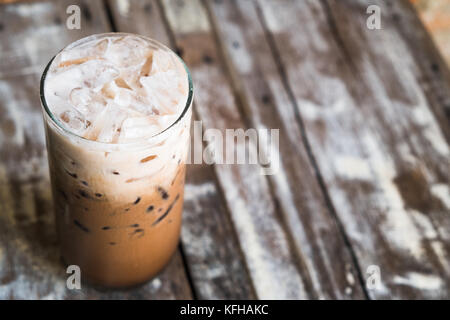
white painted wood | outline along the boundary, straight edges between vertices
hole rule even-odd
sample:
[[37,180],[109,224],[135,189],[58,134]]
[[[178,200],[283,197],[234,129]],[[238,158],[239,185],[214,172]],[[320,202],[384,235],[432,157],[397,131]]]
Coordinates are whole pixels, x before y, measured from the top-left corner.
[[[276,44],[297,108],[302,116],[311,146],[334,206],[356,253],[363,272],[371,265],[379,265],[383,282],[378,290],[368,290],[371,298],[412,298],[449,297],[448,289],[438,291],[422,290],[420,286],[401,285],[393,280],[413,272],[439,278],[448,287],[449,275],[440,256],[448,256],[449,211],[430,191],[436,184],[449,182],[449,167],[448,146],[443,133],[428,105],[423,90],[412,72],[414,62],[403,40],[393,28],[376,31],[365,29],[365,2],[345,2],[331,1],[331,9],[327,10],[323,3],[312,1],[282,1],[260,0],[259,5],[266,24]],[[328,14],[332,14],[337,27],[330,25]],[[298,21],[302,21],[303,28],[298,28]]]
[[[265,299],[289,299],[308,298],[303,282],[297,268],[290,244],[276,211],[266,178],[260,174],[259,166],[241,165],[216,165],[215,169],[220,186],[224,191],[224,195],[237,233],[258,298]],[[233,94],[226,78],[222,66],[216,62],[218,58],[210,25],[198,24],[177,24],[174,29],[178,44],[183,50],[185,59],[190,67],[196,90],[196,109],[205,128],[216,128],[224,132],[228,128],[244,128],[245,126],[240,117]],[[207,21],[206,13],[199,1],[162,1],[167,17],[178,15],[185,17],[189,15],[195,15],[185,21]],[[211,58],[213,63],[203,62],[204,54]]]

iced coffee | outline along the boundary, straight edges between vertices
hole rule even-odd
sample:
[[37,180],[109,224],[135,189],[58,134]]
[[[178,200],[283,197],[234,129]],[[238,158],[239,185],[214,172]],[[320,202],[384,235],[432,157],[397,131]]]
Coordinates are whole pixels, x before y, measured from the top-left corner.
[[157,274],[167,263],[177,247],[180,232],[186,159],[189,145],[192,87],[188,71],[180,58],[166,47],[148,38],[132,34],[110,33],[87,37],[71,44],[54,57],[45,70],[41,82],[41,101],[43,105],[50,173],[57,229],[63,259],[66,264],[80,266],[82,279],[101,286],[114,287],[132,286],[144,282]]

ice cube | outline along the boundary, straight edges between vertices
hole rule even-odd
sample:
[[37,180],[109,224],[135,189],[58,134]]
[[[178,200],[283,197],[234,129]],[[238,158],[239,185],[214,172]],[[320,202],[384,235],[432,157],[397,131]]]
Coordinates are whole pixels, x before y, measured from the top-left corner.
[[145,96],[128,89],[118,88],[114,100],[115,103],[121,107],[128,110],[131,114],[143,116],[150,115],[154,114],[151,103],[147,100]]
[[159,50],[157,50],[153,52],[152,61],[152,63],[150,75],[152,75],[161,72],[166,72],[170,70],[175,70],[176,68],[175,59],[176,57],[171,53],[167,51]]
[[158,122],[159,128],[160,126],[160,131],[161,131],[167,128],[174,123],[177,119],[178,115],[176,114],[172,115],[164,115],[156,117],[155,118]]
[[63,52],[57,56],[47,77],[45,92],[47,101],[52,111],[72,130],[82,134],[88,139],[111,143],[132,141],[152,136],[163,130],[176,120],[183,107],[187,94],[187,83],[183,65],[172,52],[162,49],[155,49],[141,38],[133,36],[119,36],[92,42],[87,42]]
[[110,82],[114,79],[119,76],[120,72],[115,66],[103,60],[93,60],[85,63],[84,75],[84,79],[83,84],[89,88],[91,88],[95,91],[100,91],[104,84]]
[[58,55],[59,63],[56,65],[59,67],[68,66],[74,64],[79,64],[78,61],[85,59],[89,60],[97,58],[101,58],[106,52],[110,44],[110,39],[106,38],[101,40],[94,44],[90,42],[85,43],[69,50],[63,50],[59,56]]
[[152,50],[147,43],[143,40],[139,38],[130,36],[126,36],[113,40],[113,45],[105,53],[104,58],[108,60],[118,67],[122,68],[126,68],[132,66],[137,66],[141,67],[145,63],[148,56],[152,54]]
[[96,93],[91,89],[85,88],[76,88],[71,91],[71,93],[69,97],[69,101],[74,108],[81,113],[82,113],[86,120],[92,123],[95,119],[102,111],[105,107],[107,103],[103,95],[104,94]]
[[118,92],[119,88],[115,81],[110,81],[112,82],[105,83],[103,87],[100,92],[100,94],[102,94],[104,98],[109,99],[114,99]]
[[81,136],[83,135],[87,127],[87,122],[83,115],[75,109],[71,108],[65,108],[61,107],[56,114],[59,118],[61,123],[65,128],[74,133]]
[[114,98],[114,102],[120,106],[123,107],[127,107],[131,104],[132,96],[133,91],[125,89],[121,88],[117,88],[117,90]]
[[51,92],[60,97],[66,98],[68,99],[71,92],[74,88],[89,88],[95,91],[99,91],[105,83],[110,82],[119,75],[119,70],[110,63],[104,60],[90,60],[79,65],[73,65],[67,68],[59,68],[48,76],[46,84],[46,89]]
[[121,109],[111,102],[110,101],[107,105],[96,118],[86,133],[86,138],[91,140],[95,140],[100,142],[111,143],[116,143],[121,131],[122,122],[128,117],[127,112]]
[[72,105],[79,110],[87,105],[92,99],[91,95],[92,95],[91,91],[87,88],[84,88],[78,87],[73,89],[72,89],[69,95],[69,100]]
[[148,138],[161,131],[160,127],[157,120],[152,117],[135,117],[127,119],[123,122],[121,132],[120,131],[119,143],[128,142],[144,138]]
[[138,91],[143,87],[138,79],[142,76],[149,76],[152,64],[152,51],[148,55],[139,59],[139,63],[125,67],[121,68],[120,78],[118,78],[117,85],[121,87],[133,90]]
[[141,77],[140,81],[145,89],[147,98],[154,107],[158,110],[160,114],[173,114],[177,111],[177,107],[182,100],[183,96],[179,89],[179,78],[177,73],[173,70],[159,72],[148,77]]

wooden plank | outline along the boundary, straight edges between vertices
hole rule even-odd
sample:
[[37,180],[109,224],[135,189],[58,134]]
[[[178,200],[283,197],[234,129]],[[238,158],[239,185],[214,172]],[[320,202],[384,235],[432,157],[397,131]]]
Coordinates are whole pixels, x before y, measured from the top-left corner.
[[205,1],[215,22],[221,45],[222,44],[234,87],[244,108],[244,111],[252,126],[259,129],[266,128],[280,128],[280,140],[281,168],[278,174],[268,176],[272,185],[283,215],[296,247],[305,261],[305,267],[309,276],[316,297],[322,299],[365,298],[357,271],[346,243],[343,239],[332,213],[327,206],[303,141],[302,134],[296,120],[295,114],[274,60],[262,26],[258,21],[258,15],[253,3],[249,1]]
[[[182,234],[182,243],[197,298],[202,299],[252,299],[256,297],[243,257],[220,190],[217,184],[213,169],[204,163],[203,165],[188,165],[185,194],[184,215]],[[116,26],[119,31],[137,33],[149,36],[167,45],[171,45],[170,36],[164,28],[164,19],[157,1],[114,1],[109,2]],[[201,135],[196,141],[202,141]]]
[[406,1],[396,1],[391,3],[391,6],[384,9],[391,14],[385,16],[388,23],[386,27],[393,28],[400,33],[402,39],[412,54],[416,67],[412,69],[422,89],[426,95],[427,100],[434,113],[437,120],[440,124],[442,130],[446,137],[447,141],[450,141],[450,64],[447,65],[442,54],[435,45],[416,13],[412,5]]
[[170,47],[172,45],[170,36],[167,31],[167,27],[165,23],[164,18],[161,14],[160,6],[157,1],[118,0],[108,0],[107,2],[111,10],[112,15],[117,31],[134,33],[148,36]]
[[408,0],[412,6],[407,6],[411,8],[413,6],[424,25],[429,32],[437,48],[444,59],[447,63],[450,67],[450,24],[447,22],[450,21],[450,3],[445,0],[432,1],[432,2],[425,0]]
[[[289,299],[310,298],[307,276],[304,272],[303,263],[294,247],[287,231],[284,219],[280,216],[277,203],[273,199],[270,186],[265,176],[260,174],[260,167],[253,165],[239,165],[223,164],[214,166],[220,187],[223,191],[231,216],[258,298],[267,299]],[[162,1],[166,18],[169,23],[178,47],[191,70],[196,89],[196,110],[206,129],[214,128],[219,130],[224,134],[226,129],[247,128],[241,116],[221,59],[206,12],[199,1]],[[246,147],[251,148],[257,147],[250,142]]]
[[[180,254],[175,254],[169,266],[151,282],[133,291],[117,291],[103,292],[84,285],[82,290],[71,291],[66,289],[66,273],[59,260],[53,218],[42,117],[39,99],[38,87],[40,76],[46,64],[57,51],[74,40],[93,33],[107,32],[110,28],[101,1],[71,1],[67,0],[5,5],[0,6],[0,19],[2,26],[0,33],[0,243],[0,299],[16,298],[21,299],[83,299],[164,298],[168,299],[183,298],[187,299],[192,297]],[[81,30],[69,30],[65,28],[66,8],[72,4],[80,5],[82,13]]]
[[[275,54],[288,83],[287,89],[303,122],[311,148],[329,195],[355,252],[363,273],[372,265],[380,267],[381,281],[378,286],[367,288],[371,298],[446,298],[450,297],[448,252],[449,242],[449,149],[443,131],[431,110],[418,78],[412,73],[415,63],[401,36],[391,28],[375,31],[366,28],[366,10],[370,1],[282,1],[260,0],[257,6],[268,32],[268,39],[275,44]],[[302,21],[302,27],[298,29],[298,21]],[[376,3],[385,8],[380,1]]]
[[182,230],[182,243],[193,281],[198,299],[252,299],[256,298],[252,283],[232,224],[230,220],[222,194],[216,183],[212,168],[206,165],[191,165],[187,173],[187,183],[185,187],[185,201],[184,218]]

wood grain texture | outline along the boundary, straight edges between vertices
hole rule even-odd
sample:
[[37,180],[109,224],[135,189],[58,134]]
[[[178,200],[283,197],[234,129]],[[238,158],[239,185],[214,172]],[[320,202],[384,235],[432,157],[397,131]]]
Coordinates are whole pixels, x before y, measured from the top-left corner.
[[390,6],[384,7],[385,11],[389,13],[385,17],[388,23],[386,27],[399,33],[402,42],[408,49],[414,59],[415,64],[415,68],[412,69],[422,89],[426,95],[428,103],[435,115],[448,142],[450,138],[450,65],[445,62],[441,52],[437,49],[430,36],[424,27],[412,5],[407,1],[396,1],[390,3]]
[[[358,0],[245,0],[139,0],[75,1],[63,0],[0,5],[0,299],[174,299],[178,298],[225,299],[348,299],[397,299],[450,298],[450,72],[408,1]],[[258,165],[190,165],[187,177],[182,244],[169,265],[157,278],[141,287],[128,290],[102,291],[86,286],[80,291],[68,291],[65,285],[66,275],[60,262],[54,228],[41,109],[38,96],[39,77],[46,63],[63,46],[86,35],[112,29],[147,35],[176,49],[191,69],[195,90],[195,118],[203,120],[203,129],[280,128],[280,170],[273,176],[262,176]],[[82,9],[82,30],[66,30],[66,6],[77,3]],[[382,30],[366,29],[366,9],[372,3],[381,7]],[[374,288],[367,286],[368,266],[380,267],[381,284]],[[254,150],[258,147],[250,142],[246,150]]]
[[[366,10],[370,1],[282,1],[260,0],[258,6],[270,40],[275,44],[275,54],[288,83],[287,89],[304,126],[312,152],[333,205],[349,239],[363,272],[371,265],[378,265],[381,271],[381,285],[368,291],[370,298],[449,298],[449,290],[448,236],[449,224],[449,149],[444,129],[439,125],[416,75],[413,56],[394,29],[373,31],[366,28]],[[298,21],[302,21],[302,28],[298,28]]]
[[256,297],[251,279],[246,267],[244,258],[220,189],[216,183],[213,169],[207,165],[191,165],[187,173],[187,182],[185,189],[184,219],[182,229],[182,243],[193,281],[198,299],[255,299]]
[[[214,166],[220,187],[223,192],[251,277],[258,298],[288,299],[309,298],[310,293],[305,284],[306,275],[302,274],[301,261],[286,229],[285,220],[280,216],[279,205],[274,201],[267,178],[260,174],[259,165],[221,165]],[[179,51],[183,53],[183,58],[190,67],[196,88],[196,111],[203,122],[205,129],[214,128],[224,133],[226,129],[247,128],[241,116],[218,49],[206,11],[199,1],[162,1],[165,15],[173,33]],[[249,143],[246,147],[253,148],[257,147]]]
[[[60,262],[54,226],[42,116],[38,91],[40,76],[46,64],[57,51],[74,40],[90,34],[108,31],[110,27],[101,1],[46,1],[5,5],[0,6],[0,19],[2,26],[0,33],[0,289],[0,299],[105,299],[192,298],[180,253],[176,253],[168,267],[153,281],[135,290],[113,291],[99,291],[88,286],[83,286],[82,290],[67,290],[65,270]],[[69,30],[65,28],[66,9],[69,4],[78,4],[82,13],[81,30]]]
[[172,45],[170,37],[167,30],[167,26],[161,13],[159,2],[152,0],[148,1],[130,0],[108,0],[107,3],[110,8],[113,20],[117,31],[141,34],[152,38],[170,47]]
[[260,129],[271,128],[280,130],[280,141],[279,148],[281,163],[279,172],[268,176],[273,188],[283,216],[296,248],[303,261],[304,272],[308,277],[311,284],[311,295],[317,298],[324,299],[365,298],[358,276],[357,268],[352,260],[351,254],[327,205],[315,175],[314,169],[309,160],[300,128],[297,123],[292,104],[284,87],[283,80],[278,71],[270,46],[267,41],[254,4],[250,1],[204,1],[211,12],[213,21],[215,21],[220,43],[223,47],[234,90],[238,95],[251,126]]
[[437,47],[449,66],[450,66],[450,2],[446,0],[429,1],[425,0],[409,0],[417,11],[419,16],[432,37]]

